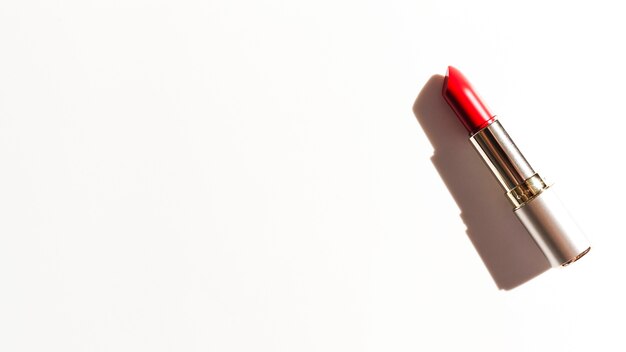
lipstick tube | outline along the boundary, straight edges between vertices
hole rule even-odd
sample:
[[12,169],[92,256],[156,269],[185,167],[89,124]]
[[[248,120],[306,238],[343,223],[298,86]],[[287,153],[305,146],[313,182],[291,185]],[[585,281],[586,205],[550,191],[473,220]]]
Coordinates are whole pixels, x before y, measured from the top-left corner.
[[590,249],[589,243],[557,197],[552,187],[532,167],[517,147],[496,117],[490,111],[464,76],[453,67],[449,67],[443,86],[443,96],[470,133],[470,141],[499,182],[512,206],[514,213],[528,231],[547,258],[552,266],[566,266],[584,256]]

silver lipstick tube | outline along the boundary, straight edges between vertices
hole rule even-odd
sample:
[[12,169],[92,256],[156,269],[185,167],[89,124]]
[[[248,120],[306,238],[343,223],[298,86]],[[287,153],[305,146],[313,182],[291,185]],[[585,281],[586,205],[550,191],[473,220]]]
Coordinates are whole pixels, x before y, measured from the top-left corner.
[[496,120],[470,137],[472,143],[506,192],[507,197],[513,206],[515,214],[531,235],[553,267],[568,265],[585,255],[590,249],[589,243],[557,197],[552,186],[547,184],[543,178],[532,168],[511,139],[500,123]]

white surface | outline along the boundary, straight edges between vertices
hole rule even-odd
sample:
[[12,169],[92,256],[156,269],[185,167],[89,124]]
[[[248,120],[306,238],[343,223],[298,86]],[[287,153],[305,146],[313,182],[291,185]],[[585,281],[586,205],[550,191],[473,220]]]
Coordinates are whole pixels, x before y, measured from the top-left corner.
[[[480,2],[406,1],[402,2],[172,1],[3,1],[0,11],[0,351],[26,351],[593,351],[626,349],[621,321],[626,313],[624,271],[623,196],[616,192],[623,183],[623,110],[626,52],[622,43],[626,25],[620,5],[543,2]],[[448,64],[457,66],[473,81],[534,166],[559,183],[562,198],[593,244],[589,255],[565,270],[550,270],[512,290],[500,290],[466,234],[460,210],[431,161],[433,149],[411,110],[417,95],[432,75],[444,73]],[[597,183],[580,185],[578,176],[597,176]],[[588,130],[585,121],[596,121],[599,127]]]

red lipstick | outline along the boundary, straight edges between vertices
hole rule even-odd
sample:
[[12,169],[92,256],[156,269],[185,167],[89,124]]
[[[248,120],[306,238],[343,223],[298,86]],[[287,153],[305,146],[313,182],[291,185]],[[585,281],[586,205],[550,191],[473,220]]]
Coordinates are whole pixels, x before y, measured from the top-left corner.
[[444,82],[443,89],[443,96],[451,107],[459,117],[464,125],[470,133],[474,133],[487,126],[495,120],[495,115],[491,113],[489,109],[476,92],[469,82],[458,70],[453,67],[449,66]]
[[514,213],[525,227],[553,266],[565,266],[584,256],[590,249],[588,241],[571,218],[556,195],[553,189],[531,166],[519,150],[494,114],[489,109],[465,77],[454,67],[449,66],[444,82],[442,95],[470,134],[471,142],[499,182],[512,206]]

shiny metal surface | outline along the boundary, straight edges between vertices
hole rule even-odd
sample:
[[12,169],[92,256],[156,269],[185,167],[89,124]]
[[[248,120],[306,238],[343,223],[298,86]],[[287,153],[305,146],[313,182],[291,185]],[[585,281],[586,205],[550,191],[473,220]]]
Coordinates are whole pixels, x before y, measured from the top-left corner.
[[509,191],[520,185],[533,176],[535,172],[498,121],[495,121],[487,127],[474,134],[470,139],[475,148],[476,148],[506,191]]
[[552,266],[565,266],[577,260],[586,254],[590,248],[589,243],[565,209],[555,194],[552,187],[548,185],[542,177],[534,171],[498,121],[472,135],[470,140],[505,190],[509,200],[514,208],[514,212],[533,238],[549,261]]
[[510,190],[507,193],[509,200],[513,205],[516,209],[522,206],[533,199],[546,189],[549,187],[545,180],[538,174],[534,174],[534,175],[527,179],[521,184]]
[[546,256],[552,266],[564,266],[569,264],[578,259],[587,253],[590,247],[589,243],[562,204],[556,195],[552,187],[544,190],[533,199],[514,211],[518,218],[527,229],[533,238]]

